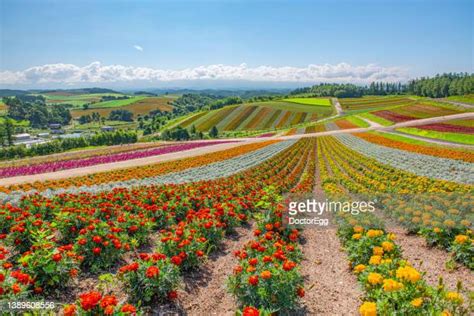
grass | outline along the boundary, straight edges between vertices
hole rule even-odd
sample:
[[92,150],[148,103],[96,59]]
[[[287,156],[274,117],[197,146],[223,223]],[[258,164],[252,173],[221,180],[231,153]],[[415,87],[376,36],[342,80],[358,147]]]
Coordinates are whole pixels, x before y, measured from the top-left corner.
[[85,124],[77,124],[68,126],[68,129],[77,130],[96,130],[100,129],[101,126],[112,126],[118,129],[122,129],[131,128],[133,129],[136,128],[137,124],[136,122],[114,121],[111,121],[107,120],[102,124],[97,122],[93,122]]
[[[130,104],[122,106],[108,107],[102,107],[100,108],[92,107],[86,110],[78,109],[73,109],[72,112],[73,117],[79,117],[82,115],[89,115],[94,112],[98,112],[102,116],[106,117],[114,110],[127,110],[133,113],[135,118],[139,115],[144,115],[148,114],[151,110],[171,111],[173,107],[168,103],[172,102],[172,98],[159,97],[152,97],[148,98],[142,98],[137,101],[137,100]],[[129,101],[127,100],[117,100],[120,101]]]
[[[18,121],[14,119],[10,119],[12,123],[14,126],[23,127],[28,127],[30,123],[28,122],[30,121],[24,120]],[[0,124],[4,124],[5,120],[5,118],[4,117],[0,117]]]
[[290,99],[285,99],[286,102],[309,105],[314,106],[318,106],[331,107],[332,105],[330,99],[324,98],[288,98]]
[[46,98],[46,102],[52,104],[56,104],[65,103],[73,105],[75,107],[81,107],[87,103],[100,103],[101,98],[104,96],[124,96],[120,94],[113,94],[109,93],[101,94],[77,94],[51,93],[41,94]]
[[363,127],[363,128],[371,126],[367,122],[355,116],[348,116],[343,118],[347,119],[346,120],[359,127]]
[[465,103],[474,104],[474,94],[467,94],[469,95],[455,96],[451,96],[447,98],[448,100],[453,101]]
[[137,96],[135,97],[131,97],[127,99],[117,100],[113,100],[95,103],[90,106],[90,110],[91,109],[110,108],[121,107],[134,103],[141,100],[145,99],[146,97],[141,96]]
[[425,130],[414,128],[400,128],[396,130],[405,133],[423,137],[442,140],[450,142],[465,144],[474,145],[474,135],[454,133]]

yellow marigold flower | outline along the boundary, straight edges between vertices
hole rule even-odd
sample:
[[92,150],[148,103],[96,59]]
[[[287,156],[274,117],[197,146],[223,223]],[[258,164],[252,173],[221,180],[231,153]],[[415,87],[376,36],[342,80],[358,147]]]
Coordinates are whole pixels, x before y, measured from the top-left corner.
[[436,233],[440,233],[441,231],[441,229],[437,227],[436,227],[432,230]]
[[413,283],[414,283],[421,279],[421,275],[415,268],[408,266],[404,267],[401,267],[397,269],[396,273],[396,277],[403,280],[409,281]]
[[390,242],[384,241],[386,242],[382,242],[382,246],[383,250],[387,252],[391,252],[394,248],[394,244]]
[[371,238],[377,237],[382,235],[383,233],[383,231],[381,230],[375,230],[371,229],[367,231],[367,236]]
[[377,314],[377,312],[376,303],[372,302],[365,302],[360,306],[359,311],[361,316],[376,316]]
[[469,220],[464,219],[464,221],[463,219],[460,223],[464,226],[469,227],[471,224]]
[[355,226],[354,228],[353,226],[353,231],[356,233],[362,233],[364,231],[363,227],[359,226]]
[[452,316],[452,315],[448,310],[444,310],[441,314],[441,316]]
[[381,274],[377,273],[369,273],[367,281],[372,285],[381,284],[383,281],[383,276]]
[[388,237],[388,239],[393,241],[394,240],[397,238],[396,234],[392,233],[389,233],[387,237]]
[[356,273],[360,273],[365,270],[366,266],[362,264],[360,264],[354,267],[354,272]]
[[403,284],[392,279],[385,279],[383,282],[383,287],[384,291],[388,292],[392,292],[397,291],[403,288]]
[[416,298],[411,301],[411,305],[416,308],[420,307],[423,303],[423,299],[421,298]]
[[382,257],[378,255],[375,255],[371,257],[369,261],[369,264],[373,265],[377,265],[381,263],[381,261]]
[[443,223],[444,225],[451,228],[455,226],[455,222],[452,220],[445,220]]
[[379,247],[377,246],[373,248],[373,254],[376,255],[381,255],[379,256],[383,255],[384,251],[382,247]]
[[463,298],[461,294],[456,292],[448,292],[446,295],[446,299],[450,301],[458,304],[462,304],[463,302]]
[[460,234],[460,235],[455,236],[455,241],[453,242],[460,244],[462,244],[469,240],[469,237],[465,235]]
[[352,239],[359,240],[362,236],[362,234],[361,233],[357,233],[352,235]]

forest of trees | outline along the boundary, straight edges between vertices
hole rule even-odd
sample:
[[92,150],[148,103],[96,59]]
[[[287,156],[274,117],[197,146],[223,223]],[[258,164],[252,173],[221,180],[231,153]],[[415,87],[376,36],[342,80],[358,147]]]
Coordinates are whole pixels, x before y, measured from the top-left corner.
[[438,98],[447,97],[453,95],[462,95],[474,93],[474,74],[462,73],[450,73],[435,76],[430,78],[423,77],[409,81],[408,84],[381,82],[373,82],[367,86],[359,86],[352,84],[323,83],[309,87],[299,88],[290,92],[290,96],[303,94],[307,96],[322,97],[360,97],[366,95],[382,95],[405,94],[413,94],[419,96]]
[[[34,145],[28,148],[23,145],[11,146],[0,149],[0,160],[45,155],[62,152],[72,149],[90,146],[113,145],[132,143],[137,142],[138,137],[136,133],[131,131],[119,131],[113,132],[105,132],[99,133],[86,137],[59,139],[47,143]],[[0,141],[2,145],[8,145],[7,133],[2,132],[0,135],[1,136]]]
[[474,93],[474,74],[462,73],[441,74],[431,78],[422,78],[409,81],[407,88],[408,93],[420,96],[438,98],[447,97],[453,95],[465,95]]
[[6,105],[8,109],[7,114],[10,118],[20,121],[23,120],[27,120],[30,122],[30,126],[36,128],[42,128],[47,126],[48,124],[57,123],[64,125],[68,125],[72,118],[68,106],[63,104],[49,105],[46,104],[44,97],[40,96],[20,96],[16,97],[4,97],[3,101]]

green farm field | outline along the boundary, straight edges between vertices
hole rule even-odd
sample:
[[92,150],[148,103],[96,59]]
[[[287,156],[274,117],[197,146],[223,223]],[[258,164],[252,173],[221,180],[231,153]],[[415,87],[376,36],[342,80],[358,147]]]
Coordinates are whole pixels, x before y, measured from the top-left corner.
[[455,96],[451,96],[447,98],[447,100],[452,101],[465,103],[474,104],[474,94],[467,94],[469,95]]
[[331,107],[332,105],[330,99],[326,98],[289,98],[284,100],[287,102],[309,105]]
[[[133,99],[133,102],[117,102],[120,101],[129,101],[132,99],[121,100],[117,100],[106,102],[99,103],[93,106],[86,110],[80,109],[73,109],[72,112],[73,117],[79,117],[82,115],[89,115],[94,112],[98,112],[102,116],[108,116],[111,111],[116,110],[127,110],[132,112],[135,117],[139,115],[145,115],[154,110],[158,110],[166,112],[172,110],[171,102],[173,101],[173,98],[167,97],[138,97]],[[107,106],[102,106],[98,107],[98,105],[108,103]],[[115,102],[113,104],[108,102]]]

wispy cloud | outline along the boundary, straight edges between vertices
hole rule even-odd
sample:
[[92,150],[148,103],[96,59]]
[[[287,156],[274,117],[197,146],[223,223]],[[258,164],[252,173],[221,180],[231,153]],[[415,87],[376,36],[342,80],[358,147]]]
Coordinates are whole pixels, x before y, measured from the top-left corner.
[[83,67],[72,64],[48,64],[29,68],[22,71],[0,71],[0,84],[8,85],[21,84],[47,84],[51,83],[70,84],[95,83],[138,82],[160,82],[206,80],[222,81],[229,80],[238,80],[260,82],[290,82],[297,83],[340,82],[368,83],[374,81],[389,81],[394,82],[407,80],[408,76],[405,69],[398,67],[384,67],[373,64],[354,66],[347,63],[315,65],[311,64],[305,67],[284,66],[280,67],[267,66],[249,67],[245,64],[235,65],[225,65],[221,64],[202,66],[177,70],[167,70],[144,67],[137,67],[118,65],[103,65],[99,62],[94,62]]
[[142,47],[138,45],[133,45],[134,48],[139,51],[143,51],[143,47]]

